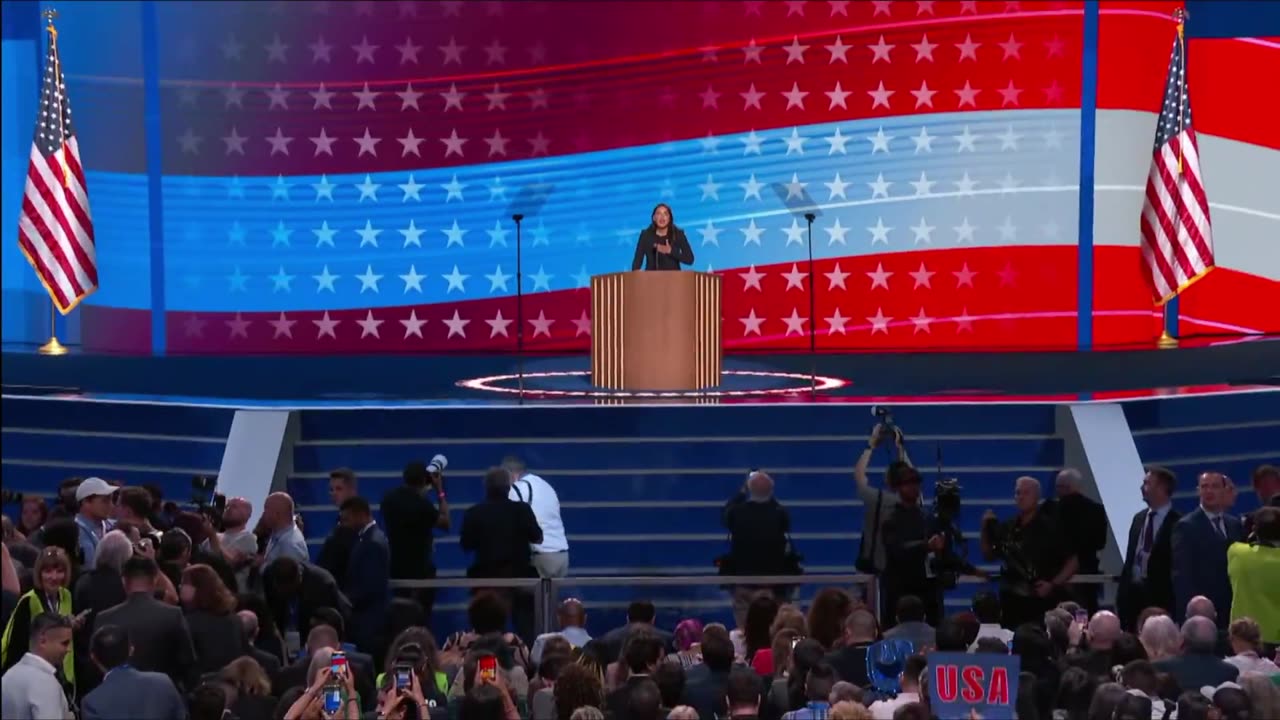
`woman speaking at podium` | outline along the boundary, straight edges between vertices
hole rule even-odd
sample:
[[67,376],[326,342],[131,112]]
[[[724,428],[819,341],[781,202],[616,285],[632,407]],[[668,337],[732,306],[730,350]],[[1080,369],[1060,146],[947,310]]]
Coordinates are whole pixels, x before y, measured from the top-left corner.
[[643,264],[645,270],[681,270],[681,264],[693,264],[694,254],[684,232],[674,224],[673,214],[669,206],[664,203],[659,203],[652,212],[651,224],[640,233],[631,270],[640,270]]

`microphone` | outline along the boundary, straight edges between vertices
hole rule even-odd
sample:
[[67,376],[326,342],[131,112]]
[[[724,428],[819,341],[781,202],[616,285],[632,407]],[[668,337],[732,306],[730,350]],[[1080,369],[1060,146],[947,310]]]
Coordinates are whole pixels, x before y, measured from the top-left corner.
[[811,223],[816,220],[816,213],[809,212],[804,214],[804,218]]
[[517,213],[512,215],[513,221],[519,223],[524,219],[524,214]]

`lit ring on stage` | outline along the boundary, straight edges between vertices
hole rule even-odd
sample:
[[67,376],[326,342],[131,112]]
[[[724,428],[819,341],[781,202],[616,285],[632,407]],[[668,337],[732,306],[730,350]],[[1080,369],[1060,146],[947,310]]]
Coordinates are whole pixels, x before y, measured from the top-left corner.
[[[724,370],[721,374],[728,376],[789,381],[797,381],[794,387],[722,390],[657,391],[631,391],[600,389],[596,388],[580,390],[544,389],[528,387],[529,381],[548,380],[572,377],[590,377],[590,371],[533,372],[524,374],[526,385],[523,394],[553,397],[593,398],[669,398],[744,397],[784,395],[811,390],[811,381],[816,381],[816,390],[823,391],[843,388],[850,384],[847,380],[830,377],[771,371]],[[520,388],[507,386],[503,384],[517,382],[520,376],[516,374],[505,374],[457,381],[457,386],[475,390],[511,394],[520,394]]]

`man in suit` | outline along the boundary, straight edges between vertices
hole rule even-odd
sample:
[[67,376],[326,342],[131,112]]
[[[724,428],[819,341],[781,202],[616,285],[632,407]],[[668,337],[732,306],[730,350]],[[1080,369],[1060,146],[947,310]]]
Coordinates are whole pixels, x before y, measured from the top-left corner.
[[734,660],[734,648],[727,632],[722,628],[708,628],[704,633],[701,645],[703,662],[688,669],[682,702],[696,709],[701,718],[725,717],[727,711],[727,693],[729,676]]
[[[324,542],[315,565],[325,569],[336,578],[345,578],[352,548],[356,541],[356,532],[338,522]],[[334,507],[340,509],[346,500],[357,495],[357,480],[355,474],[350,468],[343,467],[329,471],[329,495]]]
[[[1171,609],[1179,621],[1185,618],[1185,609],[1192,598],[1197,595],[1207,596],[1216,608],[1230,608],[1232,596],[1231,584],[1227,572],[1227,549],[1230,544],[1244,539],[1240,519],[1225,512],[1229,500],[1228,479],[1219,472],[1205,472],[1198,479],[1199,507],[1178,521],[1174,529],[1172,541],[1174,605]],[[1223,613],[1219,622],[1224,628],[1228,619]]]
[[1260,502],[1265,506],[1280,507],[1280,467],[1265,463],[1254,470],[1251,477],[1255,492]]
[[281,663],[279,658],[274,654],[258,648],[255,643],[260,629],[259,622],[256,614],[250,610],[243,610],[236,613],[243,629],[244,642],[247,649],[245,653],[257,661],[269,678],[275,679],[281,670]]
[[1181,688],[1215,687],[1224,682],[1235,681],[1239,673],[1238,668],[1215,655],[1218,633],[1217,628],[1212,621],[1204,617],[1193,617],[1186,621],[1181,628],[1183,650],[1181,655],[1156,661],[1154,665],[1157,671],[1170,674]]
[[626,681],[607,695],[605,704],[608,714],[616,720],[629,720],[631,706],[630,697],[632,692],[642,683],[652,683],[652,674],[662,658],[662,646],[660,640],[651,634],[641,634],[633,637],[627,644],[623,659],[627,666],[629,673]]
[[373,519],[369,502],[360,496],[347,498],[341,506],[339,520],[341,524],[356,533],[356,541],[352,548],[342,589],[352,605],[348,636],[356,641],[361,649],[380,657],[384,649],[384,638],[387,614],[390,602],[390,550],[386,536]]
[[630,603],[627,612],[627,623],[609,631],[590,643],[599,648],[601,661],[607,664],[618,660],[627,638],[634,632],[648,632],[658,637],[663,647],[669,649],[672,641],[672,634],[655,626],[656,608],[651,601],[639,600]]
[[1176,476],[1166,468],[1152,466],[1146,470],[1141,488],[1143,498],[1148,508],[1136,513],[1131,522],[1124,564],[1117,589],[1117,610],[1122,626],[1133,632],[1137,617],[1145,607],[1160,607],[1172,613],[1174,602],[1172,558],[1172,540],[1174,529],[1182,515],[1172,508],[1171,500],[1176,484]]
[[276,625],[286,640],[287,653],[295,652],[310,631],[311,619],[318,608],[333,607],[346,618],[350,616],[351,604],[342,592],[333,576],[324,569],[306,562],[300,562],[291,557],[283,557],[268,565],[263,572],[263,593],[274,617]]
[[142,671],[166,673],[178,687],[193,687],[196,679],[194,647],[189,628],[180,609],[157,600],[154,596],[159,569],[154,560],[145,556],[135,555],[125,562],[122,572],[127,598],[125,602],[99,614],[95,624],[101,627],[116,625],[126,633],[132,647],[130,666]]
[[142,671],[131,667],[128,663],[132,650],[127,632],[119,626],[99,625],[90,642],[90,653],[93,661],[104,675],[102,684],[86,695],[82,703],[82,720],[114,720],[120,718],[135,718],[139,720],[184,720],[187,714],[183,700],[169,676],[162,673]]

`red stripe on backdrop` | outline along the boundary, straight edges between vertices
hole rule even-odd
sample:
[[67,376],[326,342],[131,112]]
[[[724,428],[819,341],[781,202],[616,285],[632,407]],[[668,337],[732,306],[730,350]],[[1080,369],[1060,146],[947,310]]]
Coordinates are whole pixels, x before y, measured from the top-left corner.
[[[1266,90],[1262,78],[1280,76],[1280,48],[1238,39],[1192,38],[1187,43],[1187,74],[1197,133],[1216,135],[1280,150],[1280,93]],[[1099,42],[1098,108],[1158,112],[1175,31],[1172,12],[1181,2],[1104,2],[1100,15]]]
[[[889,3],[879,16],[873,3],[849,3],[845,16],[830,17],[828,3],[804,3],[806,15],[786,18],[783,3],[763,3],[758,18],[734,3],[674,3],[664,6],[663,26],[676,29],[648,35],[634,30],[655,24],[651,3],[566,4],[564,22],[539,21],[546,31],[523,28],[507,43],[514,58],[535,38],[554,48],[563,24],[571,25],[587,59],[576,64],[524,67],[485,64],[476,40],[464,62],[440,66],[439,51],[423,38],[424,68],[397,63],[393,44],[403,42],[403,27],[371,24],[368,36],[381,44],[381,61],[268,64],[282,87],[225,74],[217,83],[169,82],[165,95],[166,173],[219,175],[330,174],[428,168],[590,151],[825,122],[938,112],[1079,107],[1082,16],[1079,3],[1012,4],[977,4],[978,15],[963,10],[965,3],[922,4],[930,9],[917,15],[917,4]],[[454,134],[467,141],[454,151],[442,141]],[[309,35],[292,39],[293,48],[304,51]],[[707,22],[702,7],[715,7],[716,22]],[[233,102],[226,83],[239,79]],[[891,91],[879,105],[871,92]],[[499,30],[486,28],[474,37],[486,38]],[[323,147],[311,138],[338,138]],[[371,95],[358,99],[367,81]],[[518,3],[504,12],[525,12]],[[326,98],[316,97],[324,81]]]

